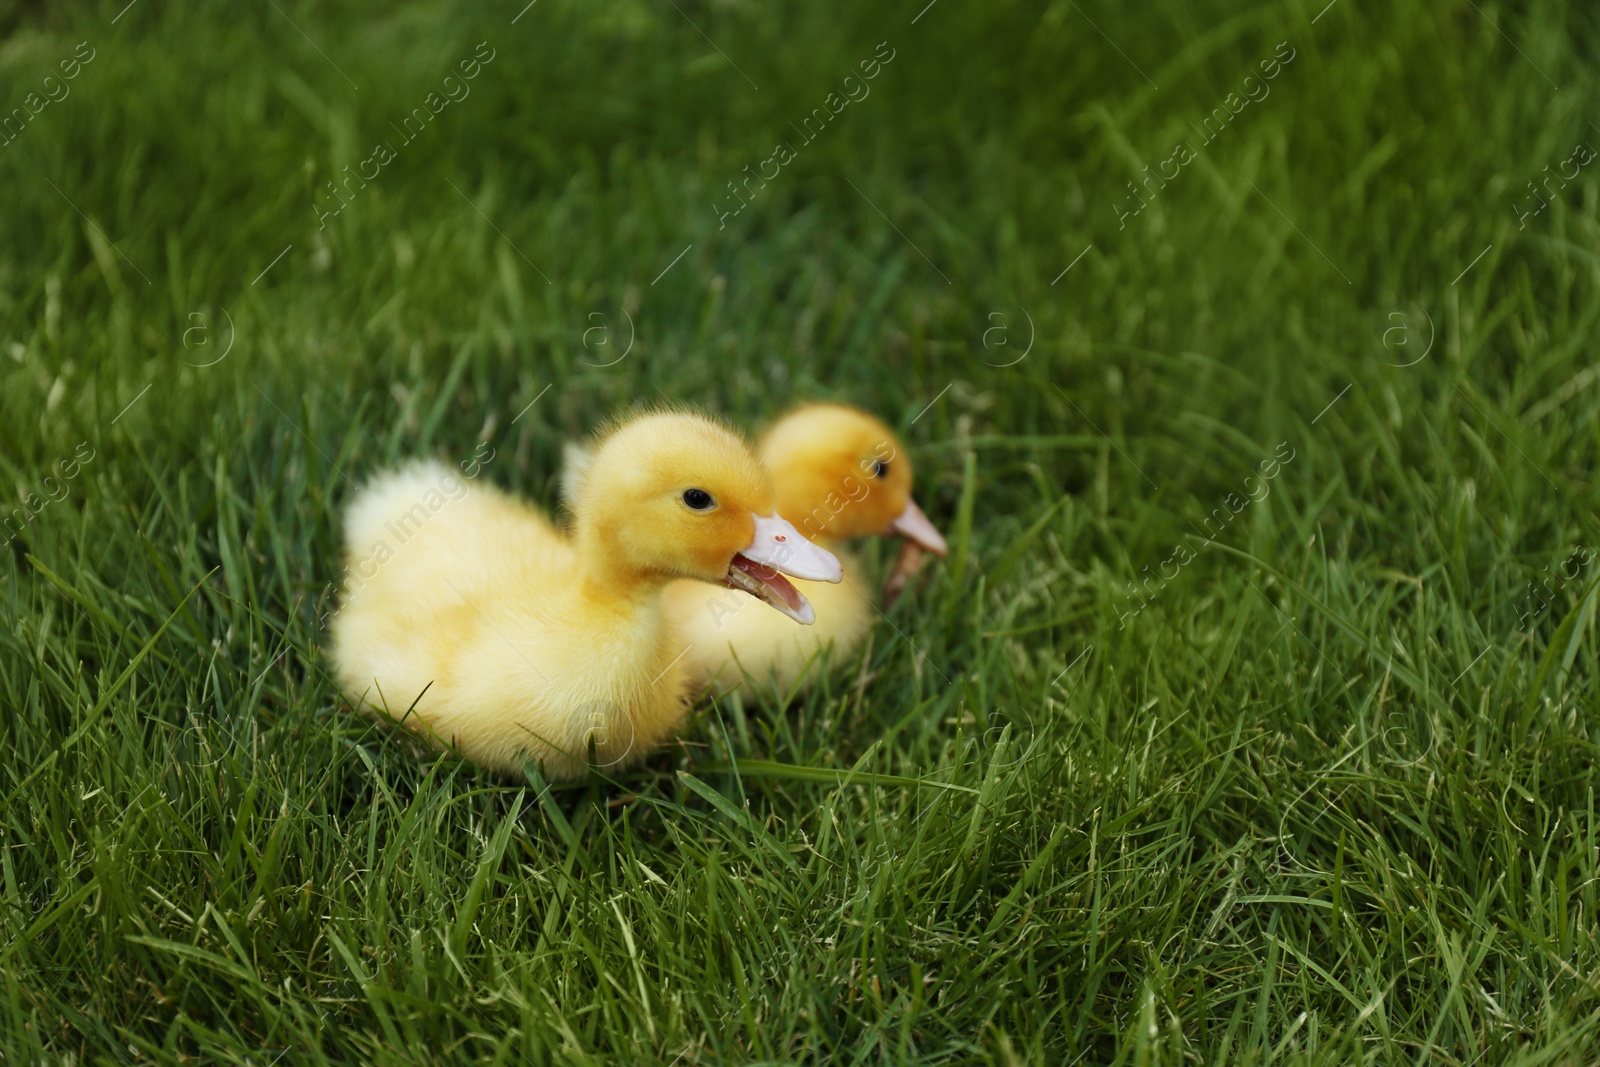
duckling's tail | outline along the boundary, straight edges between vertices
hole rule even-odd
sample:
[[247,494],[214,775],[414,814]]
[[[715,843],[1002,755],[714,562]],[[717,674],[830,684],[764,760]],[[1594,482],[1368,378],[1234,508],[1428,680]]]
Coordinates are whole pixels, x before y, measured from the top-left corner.
[[455,467],[433,459],[418,459],[378,475],[361,488],[348,507],[345,519],[346,550],[354,559],[370,553],[378,546],[394,540],[397,531],[414,531],[448,502],[462,499],[468,492],[467,481]]
[[563,468],[561,478],[561,500],[569,508],[574,507],[593,456],[592,450],[569,440],[563,447]]

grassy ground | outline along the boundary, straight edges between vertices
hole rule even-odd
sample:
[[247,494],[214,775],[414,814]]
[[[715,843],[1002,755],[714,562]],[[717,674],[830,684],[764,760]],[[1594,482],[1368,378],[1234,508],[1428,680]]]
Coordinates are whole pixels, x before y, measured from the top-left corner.
[[[116,3],[0,9],[0,103],[31,110],[0,150],[0,475],[24,513],[0,563],[1,1041],[4,1062],[1592,1063],[1600,1059],[1595,588],[1600,173],[1575,145],[1600,146],[1600,23],[1581,4],[1213,2],[772,6],[745,2],[332,5]],[[349,711],[327,677],[321,619],[335,604],[338,514],[355,481],[410,454],[479,462],[492,482],[552,501],[561,442],[618,409],[663,395],[757,424],[801,397],[838,397],[876,409],[902,430],[954,552],[823,688],[793,702],[699,707],[682,743],[621,782],[557,792],[425,758]],[[860,96],[806,142],[803,120],[849,91]],[[738,212],[728,182],[779,169]]]

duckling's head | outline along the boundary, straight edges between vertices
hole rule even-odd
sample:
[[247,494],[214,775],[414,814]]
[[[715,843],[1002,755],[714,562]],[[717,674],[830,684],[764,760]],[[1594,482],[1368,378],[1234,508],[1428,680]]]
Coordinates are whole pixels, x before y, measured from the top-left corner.
[[621,424],[598,441],[568,490],[578,544],[588,568],[603,582],[696,578],[745,591],[806,625],[815,620],[813,608],[784,576],[837,583],[843,577],[838,559],[808,541],[777,513],[772,479],[739,436],[701,416],[676,412],[645,415]]
[[762,438],[758,452],[772,473],[778,492],[778,511],[811,538],[844,539],[871,534],[898,534],[937,554],[944,555],[948,546],[912,498],[913,471],[909,456],[887,426],[867,412],[841,405],[815,404],[802,407],[775,423]]

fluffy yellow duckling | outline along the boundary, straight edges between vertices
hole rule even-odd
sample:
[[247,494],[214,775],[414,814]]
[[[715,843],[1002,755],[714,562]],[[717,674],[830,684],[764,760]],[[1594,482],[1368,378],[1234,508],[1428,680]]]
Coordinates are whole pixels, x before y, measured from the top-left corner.
[[872,534],[897,535],[941,556],[948,546],[912,498],[913,469],[908,456],[889,428],[868,413],[841,405],[817,404],[801,407],[774,424],[761,439],[757,452],[773,474],[779,514],[843,562],[844,581],[834,587],[802,581],[799,587],[814,607],[817,624],[801,632],[766,612],[747,610],[742,602],[701,581],[677,581],[668,586],[665,596],[665,614],[688,648],[684,658],[700,685],[752,695],[752,682],[764,689],[770,678],[787,692],[819,651],[831,645],[836,662],[863,638],[875,612],[860,565],[840,549],[841,541]]
[[841,564],[776,514],[772,479],[739,437],[702,417],[675,413],[649,415],[624,423],[597,442],[590,462],[569,493],[573,520],[570,539],[537,510],[489,487],[469,486],[447,465],[421,461],[376,479],[357,495],[346,516],[348,579],[342,607],[331,625],[333,658],[342,687],[364,704],[496,771],[516,772],[530,759],[554,780],[582,777],[590,765],[614,767],[647,754],[681,723],[691,682],[678,643],[662,617],[662,592],[672,579],[691,578],[743,591],[778,609],[758,608],[789,626],[814,620],[812,607],[782,573],[813,581],[839,582]]

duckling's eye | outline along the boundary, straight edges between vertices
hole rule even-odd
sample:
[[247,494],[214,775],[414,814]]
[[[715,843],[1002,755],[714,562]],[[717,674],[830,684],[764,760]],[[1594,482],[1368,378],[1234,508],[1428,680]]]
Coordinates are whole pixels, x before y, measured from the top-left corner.
[[683,502],[693,510],[701,511],[711,508],[715,502],[712,496],[707,492],[698,488],[690,488],[682,494]]
[[888,464],[883,461],[875,461],[871,469],[874,478],[882,478],[886,477],[889,469]]

